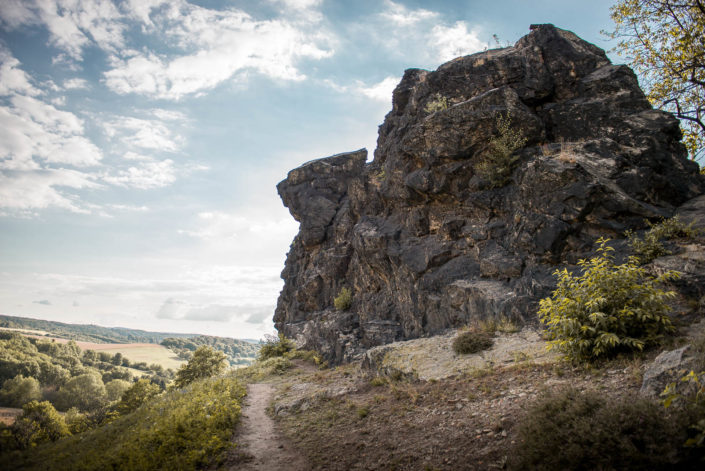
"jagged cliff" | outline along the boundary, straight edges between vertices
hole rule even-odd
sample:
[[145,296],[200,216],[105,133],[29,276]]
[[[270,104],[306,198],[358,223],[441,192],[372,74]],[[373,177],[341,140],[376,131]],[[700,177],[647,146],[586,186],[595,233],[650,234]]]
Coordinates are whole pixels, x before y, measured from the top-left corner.
[[[629,67],[611,64],[601,49],[551,25],[537,25],[513,46],[454,59],[433,71],[408,69],[393,94],[393,107],[381,125],[374,160],[368,164],[366,149],[309,162],[294,170],[277,187],[283,201],[300,225],[282,273],[285,282],[273,320],[278,330],[336,362],[352,360],[368,347],[432,334],[482,318],[505,316],[520,321],[535,320],[537,300],[547,295],[554,285],[553,270],[588,255],[597,236],[621,237],[625,230],[642,228],[646,218],[670,217],[681,204],[705,192],[705,181],[681,144],[678,122],[672,115],[651,108]],[[494,189],[478,173],[478,165],[496,131],[497,115],[510,116],[514,128],[527,138],[508,184]],[[346,311],[335,311],[333,300],[344,286],[353,292],[352,306]],[[445,102],[446,106],[428,107],[432,102]]]

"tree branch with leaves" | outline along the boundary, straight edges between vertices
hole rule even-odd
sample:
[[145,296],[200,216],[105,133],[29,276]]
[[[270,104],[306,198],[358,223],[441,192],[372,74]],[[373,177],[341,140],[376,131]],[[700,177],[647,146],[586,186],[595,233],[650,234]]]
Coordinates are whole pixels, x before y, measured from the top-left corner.
[[615,49],[625,56],[639,75],[648,98],[654,106],[674,113],[681,121],[684,143],[692,159],[700,161],[705,155],[705,0],[619,0],[610,10],[616,29],[607,35],[619,41]]

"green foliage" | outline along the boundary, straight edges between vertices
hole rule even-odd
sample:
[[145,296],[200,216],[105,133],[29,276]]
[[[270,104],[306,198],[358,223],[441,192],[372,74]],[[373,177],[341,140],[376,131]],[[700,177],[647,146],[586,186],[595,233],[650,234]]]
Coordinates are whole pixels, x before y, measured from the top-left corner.
[[587,260],[579,260],[582,275],[576,277],[565,269],[554,272],[558,279],[558,286],[551,297],[540,300],[539,316],[542,323],[546,324],[550,347],[560,349],[570,360],[587,361],[610,356],[623,351],[642,351],[646,346],[658,342],[664,334],[672,331],[673,327],[667,314],[669,310],[666,300],[674,297],[676,293],[656,288],[660,283],[677,278],[676,272],[667,272],[655,278],[649,278],[645,270],[639,266],[638,259],[631,257],[625,264],[615,265],[612,248],[606,245],[608,240],[600,238],[597,256]]
[[174,384],[175,388],[182,388],[196,380],[213,376],[220,374],[226,369],[227,365],[224,353],[214,350],[212,347],[203,345],[199,347],[194,353],[192,357],[187,364],[181,366],[177,372]]
[[55,441],[63,437],[70,435],[69,429],[61,416],[51,404],[47,401],[31,401],[23,406],[23,413],[15,422],[11,427],[12,432],[18,448],[23,449],[35,446],[38,444],[49,441]]
[[61,471],[101,470],[106,469],[135,470],[186,470],[215,468],[226,451],[232,447],[231,437],[241,412],[241,399],[246,394],[243,385],[235,379],[219,377],[196,381],[182,389],[176,389],[147,402],[133,412],[80,435],[37,447],[20,455],[4,455],[0,457],[0,469],[16,468]]
[[685,446],[702,448],[705,447],[705,370],[697,374],[692,370],[680,379],[679,383],[674,382],[669,384],[661,394],[664,407],[669,408],[674,402],[680,403],[691,412],[693,419],[689,429],[691,433],[689,437],[685,442]]
[[130,382],[122,379],[114,379],[105,384],[106,395],[109,402],[112,402],[120,400],[125,392],[134,384]]
[[343,287],[340,291],[338,296],[334,298],[334,305],[336,309],[340,311],[344,311],[348,310],[351,306],[352,302],[352,294],[350,289]]
[[453,350],[458,354],[470,354],[479,352],[491,348],[493,344],[492,335],[485,331],[477,329],[472,329],[461,333],[456,336],[453,342]]
[[515,167],[519,157],[514,155],[515,151],[526,145],[527,140],[520,131],[512,128],[510,113],[498,115],[496,121],[497,134],[489,140],[489,148],[481,157],[475,168],[476,172],[485,180],[489,182],[491,188],[497,188],[505,186],[510,180],[511,175]]
[[119,403],[115,406],[115,410],[121,414],[126,414],[135,410],[143,404],[151,399],[161,393],[161,389],[156,385],[145,379],[140,379],[127,389],[123,394]]
[[647,400],[631,397],[620,400],[606,399],[603,393],[593,392],[581,392],[573,389],[551,393],[539,399],[528,411],[518,424],[516,445],[509,451],[509,470],[654,470],[691,469],[686,462],[689,458],[687,453],[683,453],[681,446],[684,439],[683,429],[678,425],[679,417],[671,417],[657,404]]
[[108,400],[105,386],[100,375],[93,372],[75,376],[68,381],[60,389],[56,401],[57,408],[61,410],[67,410],[72,407],[75,407],[82,411],[87,411],[94,410],[106,404]]
[[611,16],[615,23],[615,31],[609,36],[619,39],[617,50],[628,58],[631,65],[640,76],[640,82],[652,104],[662,109],[673,112],[680,119],[684,134],[684,142],[693,159],[699,159],[705,149],[705,55],[705,4],[700,0],[619,0],[611,9]]
[[0,390],[0,405],[11,407],[21,407],[28,402],[41,399],[41,393],[39,381],[34,378],[26,378],[21,375],[19,375],[14,378],[6,380]]
[[90,428],[90,422],[86,414],[81,413],[77,408],[73,407],[67,411],[64,415],[64,420],[71,434],[76,434],[84,432]]
[[447,98],[439,93],[436,93],[431,100],[425,106],[424,111],[429,114],[444,110],[448,108],[449,104]]
[[250,364],[256,356],[259,348],[257,344],[231,338],[207,336],[197,336],[186,338],[166,338],[160,343],[174,352],[181,358],[188,360],[192,354],[199,346],[206,345],[213,347],[216,350],[223,352],[231,366]]
[[267,335],[265,338],[265,342],[261,344],[257,360],[262,361],[270,358],[281,357],[286,353],[295,350],[295,345],[293,341],[285,337],[283,333],[279,333],[277,337]]
[[677,216],[669,219],[663,219],[656,224],[646,221],[650,228],[644,235],[643,238],[639,238],[633,231],[627,231],[625,234],[628,238],[633,251],[637,254],[641,263],[648,263],[658,257],[670,254],[661,241],[676,238],[695,238],[700,232],[693,227],[693,223],[685,225]]

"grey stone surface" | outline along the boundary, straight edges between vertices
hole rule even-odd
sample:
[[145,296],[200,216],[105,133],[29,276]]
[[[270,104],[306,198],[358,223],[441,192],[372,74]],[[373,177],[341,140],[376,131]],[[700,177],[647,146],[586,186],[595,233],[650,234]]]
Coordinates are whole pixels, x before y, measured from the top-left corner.
[[[629,67],[611,64],[601,49],[551,25],[539,25],[513,46],[461,57],[440,66],[436,71],[408,69],[393,93],[393,106],[381,126],[373,162],[367,163],[365,150],[319,159],[293,170],[277,187],[284,203],[301,226],[290,250],[282,276],[285,282],[275,313],[275,327],[307,348],[316,349],[334,363],[360,358],[365,349],[396,341],[429,336],[485,318],[509,317],[518,322],[535,322],[537,302],[554,288],[553,271],[590,255],[597,237],[621,237],[626,229],[643,229],[645,218],[671,217],[679,206],[705,192],[705,181],[694,162],[688,160],[674,116],[651,108]],[[527,140],[507,186],[491,189],[475,169],[495,130],[496,117],[508,114]],[[334,309],[333,300],[344,286],[353,292],[352,308],[342,313]],[[428,113],[425,106],[440,95],[446,98],[449,108]],[[690,203],[688,215],[698,214],[704,204]],[[680,258],[667,264],[697,263]]]

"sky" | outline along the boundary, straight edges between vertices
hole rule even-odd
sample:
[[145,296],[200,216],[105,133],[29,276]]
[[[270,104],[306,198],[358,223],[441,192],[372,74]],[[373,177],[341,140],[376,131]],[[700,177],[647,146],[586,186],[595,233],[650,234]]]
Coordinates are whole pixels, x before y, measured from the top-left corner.
[[275,185],[292,169],[310,160],[365,147],[373,155],[378,127],[391,107],[391,92],[407,68],[433,69],[454,57],[510,44],[529,32],[531,23],[552,23],[606,49],[613,47],[599,31],[613,28],[608,12],[612,1],[544,0],[527,1],[255,0],[0,0],[0,314],[150,330],[255,338],[274,332],[272,320],[286,254],[299,227],[277,196]]

